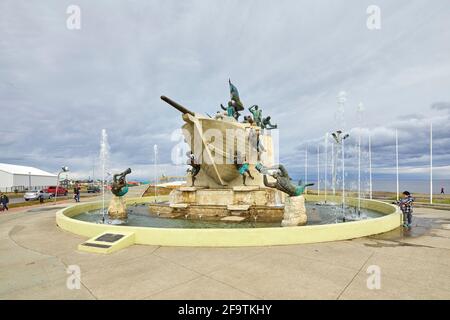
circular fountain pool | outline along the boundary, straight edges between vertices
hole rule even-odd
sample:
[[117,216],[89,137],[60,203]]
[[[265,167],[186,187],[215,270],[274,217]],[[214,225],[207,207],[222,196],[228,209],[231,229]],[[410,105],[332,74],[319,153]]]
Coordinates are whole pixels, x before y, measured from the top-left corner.
[[[263,223],[231,224],[227,223],[225,228],[223,222],[195,221],[152,217],[133,212],[133,208],[153,201],[152,197],[128,199],[127,202],[132,211],[127,225],[114,225],[97,223],[100,217],[99,210],[103,207],[101,202],[84,203],[75,205],[58,211],[56,215],[56,223],[62,229],[86,237],[94,237],[105,232],[124,232],[133,234],[135,244],[171,246],[207,246],[211,247],[224,246],[259,246],[310,243],[343,240],[387,232],[399,227],[402,222],[401,213],[396,206],[373,200],[361,200],[361,207],[368,218],[344,223],[336,223],[330,219],[334,216],[326,209],[310,205],[324,200],[320,197],[309,195],[306,197],[309,208],[316,210],[309,210],[309,224],[305,226],[291,227],[279,227],[279,223]],[[348,198],[348,205],[353,208],[358,203],[357,199]],[[333,199],[329,196],[329,201],[339,202],[339,198]]]
[[[260,228],[281,227],[280,222],[263,222],[249,218],[240,222],[232,222],[204,220],[196,218],[162,218],[150,210],[148,202],[129,206],[127,210],[128,212],[128,220],[121,225],[128,226],[132,226],[162,228],[188,228],[192,229],[201,228]],[[308,221],[307,225],[315,225],[341,223],[382,217],[383,215],[376,211],[364,208],[359,211],[352,207],[346,207],[345,214],[345,219],[341,206],[325,205],[320,205],[313,202],[306,202]],[[102,223],[102,208],[81,213],[73,217],[73,219],[95,223]],[[106,224],[114,224],[114,221],[110,221],[106,220]]]

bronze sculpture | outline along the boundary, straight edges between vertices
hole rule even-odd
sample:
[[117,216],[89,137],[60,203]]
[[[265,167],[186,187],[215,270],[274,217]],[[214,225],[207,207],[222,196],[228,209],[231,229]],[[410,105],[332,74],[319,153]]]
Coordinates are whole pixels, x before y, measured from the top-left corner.
[[[301,179],[297,185],[293,183],[287,171],[283,165],[279,165],[268,168],[259,163],[255,168],[264,175],[264,185],[271,188],[275,188],[287,194],[292,197],[299,196],[303,194],[306,187],[314,185],[313,183],[303,184]],[[267,175],[270,175],[277,181],[273,183],[268,183]]]
[[193,188],[197,174],[200,172],[201,166],[197,161],[196,162],[195,156],[192,151],[191,151],[187,153],[188,158],[189,156],[188,164],[192,167],[188,169],[187,172],[190,172],[192,181],[191,187],[192,186]]
[[223,106],[223,104],[220,105],[221,109],[227,112],[227,116],[235,118],[237,121],[240,115],[239,111],[245,110],[244,109],[244,107],[240,99],[238,90],[237,89],[231,82],[230,78],[229,80],[230,96],[230,100],[227,107]]
[[261,124],[261,128],[264,129],[270,130],[275,129],[277,128],[277,124],[271,124],[271,117],[269,116],[264,118],[263,117]]
[[111,191],[115,196],[119,196],[120,197],[124,195],[128,192],[128,189],[126,179],[126,175],[130,174],[132,169],[128,168],[123,172],[118,174],[114,174],[113,177],[113,181]]
[[252,114],[253,116],[254,122],[255,120],[256,125],[260,127],[262,122],[262,111],[263,110],[259,109],[258,105],[254,105],[248,109]]
[[239,152],[237,152],[234,157],[234,162],[236,167],[243,179],[243,185],[246,186],[246,176],[250,177],[253,181],[254,179],[254,178],[251,174],[249,168],[249,163],[244,161],[242,161],[242,158]]

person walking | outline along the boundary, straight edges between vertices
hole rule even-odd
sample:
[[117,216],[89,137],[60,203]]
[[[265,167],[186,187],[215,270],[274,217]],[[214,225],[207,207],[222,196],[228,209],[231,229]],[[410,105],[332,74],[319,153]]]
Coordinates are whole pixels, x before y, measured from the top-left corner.
[[445,194],[444,187],[441,187],[441,192],[439,193],[444,194]]
[[80,191],[81,189],[78,183],[77,183],[74,188],[74,198],[76,202],[80,202]]
[[3,210],[9,211],[7,210],[9,210],[8,206],[9,202],[9,199],[7,195],[2,193],[0,197],[0,202],[3,208]]
[[404,198],[396,202],[399,206],[403,214],[403,226],[406,227],[411,228],[412,222],[413,205],[414,199],[409,191],[405,191],[402,193]]

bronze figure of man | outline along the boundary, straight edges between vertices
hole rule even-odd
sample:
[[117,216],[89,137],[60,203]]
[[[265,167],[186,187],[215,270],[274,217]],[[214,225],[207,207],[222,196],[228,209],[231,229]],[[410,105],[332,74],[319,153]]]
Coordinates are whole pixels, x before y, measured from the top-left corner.
[[126,179],[126,175],[130,174],[132,169],[128,168],[123,172],[118,174],[114,174],[113,177],[113,181],[111,189],[111,192],[116,196],[121,196],[125,195],[128,191],[128,189]]
[[[258,171],[264,174],[263,179],[265,186],[279,190],[291,196],[299,196],[303,194],[306,187],[314,185],[313,183],[303,184],[300,180],[297,185],[293,183],[287,171],[284,166],[280,164],[280,165],[268,168],[259,163],[256,167]],[[269,173],[269,170],[276,170],[270,174],[277,182],[269,183],[267,176]]]
[[193,187],[195,183],[196,175],[200,172],[201,166],[199,163],[197,163],[194,153],[191,151],[187,154],[189,157],[188,163],[191,167],[188,171],[191,175],[192,182],[191,186]]

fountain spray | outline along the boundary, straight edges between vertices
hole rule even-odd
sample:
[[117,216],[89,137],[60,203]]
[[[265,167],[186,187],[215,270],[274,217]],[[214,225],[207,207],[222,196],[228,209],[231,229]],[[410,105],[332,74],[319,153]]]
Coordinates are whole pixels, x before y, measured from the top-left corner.
[[[359,127],[358,134],[358,216],[362,215],[361,214],[361,127]],[[361,125],[362,121],[362,113],[364,109],[362,102],[360,102],[357,108],[359,124]]]
[[325,174],[324,183],[325,187],[324,185],[325,204],[327,201],[327,188],[328,176],[327,178],[328,172],[328,131],[325,135],[325,166],[324,170],[325,170],[324,174]]
[[342,160],[341,158],[342,170],[342,208],[343,220],[345,223],[345,146],[344,142],[349,136],[349,134],[346,134],[339,130],[331,134],[337,146],[340,145],[341,147],[341,152]]
[[373,196],[372,195],[372,157],[371,140],[371,135],[369,134],[368,140],[369,139],[368,143],[369,155],[369,196],[372,201]]
[[332,143],[331,146],[331,154],[332,172],[332,188],[333,196],[337,195],[336,194],[336,169],[335,164],[336,166],[335,157],[334,143]]
[[361,135],[359,132],[358,141],[358,216],[360,216],[361,212]]
[[154,197],[155,197],[154,201],[157,202],[157,161],[158,147],[156,143],[154,146]]
[[305,178],[305,184],[309,183],[308,182],[308,148],[306,145],[305,154],[305,166],[304,170]]
[[345,223],[345,156],[344,149],[345,151],[344,144],[344,139],[342,139],[341,142],[342,163],[342,209],[343,219]]
[[317,147],[317,194],[320,195],[320,144],[318,144]]
[[106,131],[106,129],[102,129],[101,133],[100,154],[100,158],[102,170],[102,221],[105,222],[105,179],[106,165],[109,155],[109,150],[108,137]]

